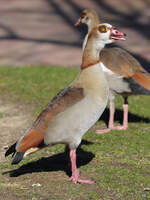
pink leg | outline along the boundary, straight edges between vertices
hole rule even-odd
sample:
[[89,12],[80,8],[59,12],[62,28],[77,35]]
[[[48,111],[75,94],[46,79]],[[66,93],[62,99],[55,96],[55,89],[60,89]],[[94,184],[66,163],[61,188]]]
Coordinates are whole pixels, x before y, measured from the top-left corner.
[[123,104],[123,125],[121,126],[114,126],[114,117],[115,109],[115,105],[113,101],[110,101],[110,111],[109,124],[107,129],[100,130],[96,130],[96,133],[101,134],[109,132],[111,130],[126,130],[128,127],[128,104]]
[[117,126],[112,128],[112,129],[121,130],[126,130],[128,127],[128,104],[123,104],[123,126]]
[[124,104],[123,106],[124,114],[123,123],[124,129],[125,131],[128,127],[128,104]]
[[76,162],[76,150],[70,150],[70,157],[71,161],[72,175],[69,179],[69,180],[74,182],[75,183],[79,182],[86,183],[94,183],[94,181],[90,180],[84,180],[79,178],[79,173],[77,169]]
[[110,101],[110,109],[109,107],[110,111],[109,121],[108,128],[111,129],[114,127],[114,120],[115,106],[114,101]]
[[114,101],[110,101],[110,104],[109,113],[110,111],[109,116],[109,121],[108,128],[106,129],[100,130],[96,130],[96,133],[101,134],[106,133],[110,131],[112,131],[110,130],[114,128],[114,120],[115,106]]

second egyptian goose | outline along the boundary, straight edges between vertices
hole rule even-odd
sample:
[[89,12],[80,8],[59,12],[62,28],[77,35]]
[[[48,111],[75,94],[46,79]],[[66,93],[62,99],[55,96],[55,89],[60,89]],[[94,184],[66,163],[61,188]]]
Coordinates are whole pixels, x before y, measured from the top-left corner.
[[[46,107],[37,118],[30,128],[26,130],[24,135],[14,144],[6,151],[5,156],[11,155],[12,153],[14,157],[11,164],[16,164],[20,162],[24,156],[25,152],[32,147],[36,147],[40,148],[41,145],[53,145],[59,143],[63,143],[69,146],[70,152],[71,165],[72,175],[70,180],[76,183],[78,182],[91,183],[94,181],[90,180],[84,180],[79,178],[79,173],[77,169],[76,162],[76,150],[80,143],[83,136],[95,123],[99,118],[103,112],[107,104],[108,97],[109,93],[109,87],[101,66],[99,63],[99,53],[106,43],[110,43],[114,41],[113,36],[120,40],[122,38],[123,40],[123,34],[119,32],[120,33],[116,35],[111,25],[107,24],[100,24],[93,29],[89,35],[82,59],[81,70],[77,78],[71,85],[60,92]],[[104,34],[102,30],[105,26],[106,31]]]
[[[110,103],[110,114],[109,119],[108,128],[103,130],[98,130],[95,132],[100,133],[105,133],[113,129],[126,130],[128,126],[128,103],[127,99],[129,95],[136,94],[141,94],[150,95],[150,75],[140,64],[133,56],[121,48],[115,47],[111,48],[104,48],[100,53],[100,62],[102,63],[102,67],[108,81],[110,89],[110,97],[109,95]],[[88,32],[84,40],[83,45],[83,50],[85,46],[88,36],[93,28],[100,22],[99,18],[95,10],[91,9],[85,9],[81,14],[79,19],[76,23],[75,26],[77,26],[83,23],[87,25],[88,27]],[[115,106],[114,101],[115,95],[121,95],[124,99],[123,109],[124,113],[123,118],[123,126],[114,126],[114,120]]]

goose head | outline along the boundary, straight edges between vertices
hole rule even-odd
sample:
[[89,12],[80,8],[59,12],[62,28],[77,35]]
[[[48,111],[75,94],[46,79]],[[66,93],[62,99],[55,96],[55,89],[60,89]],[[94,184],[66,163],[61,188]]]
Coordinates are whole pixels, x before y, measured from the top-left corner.
[[77,26],[79,26],[81,24],[85,24],[89,27],[99,24],[99,18],[95,10],[91,9],[86,9],[81,13],[80,17],[74,25]]
[[108,44],[118,40],[124,41],[125,39],[126,34],[125,34],[121,32],[111,25],[107,23],[102,23],[104,24],[100,24],[93,28],[89,34],[88,38],[93,37],[95,38],[97,42],[96,41],[97,46],[99,43],[106,45],[104,44]]

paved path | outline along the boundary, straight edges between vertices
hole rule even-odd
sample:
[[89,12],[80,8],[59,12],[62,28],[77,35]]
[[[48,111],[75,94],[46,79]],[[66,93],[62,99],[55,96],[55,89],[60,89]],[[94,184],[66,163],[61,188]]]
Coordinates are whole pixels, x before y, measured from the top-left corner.
[[81,33],[84,27],[77,28],[73,26],[78,18],[81,11],[85,8],[89,7],[97,9],[102,21],[109,22],[117,26],[128,35],[128,40],[125,42],[118,42],[117,44],[122,46],[138,56],[142,62],[150,61],[150,8],[149,0],[104,0],[0,0],[0,65],[39,65],[43,64],[46,65],[79,66],[81,62],[81,44],[83,36]]

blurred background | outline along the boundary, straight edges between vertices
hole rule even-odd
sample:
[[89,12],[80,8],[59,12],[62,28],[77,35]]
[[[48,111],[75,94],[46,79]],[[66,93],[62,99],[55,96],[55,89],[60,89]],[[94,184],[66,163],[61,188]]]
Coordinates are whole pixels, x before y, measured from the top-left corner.
[[112,24],[127,34],[127,40],[124,42],[117,42],[118,45],[130,51],[147,67],[150,63],[150,0],[74,0],[4,0],[0,0],[0,65],[15,66],[42,65],[65,66],[80,66],[81,60],[81,47],[84,36],[86,32],[86,28],[84,26],[74,27],[74,24],[77,20],[81,12],[86,8],[94,8],[98,13],[102,22],[107,22]]

